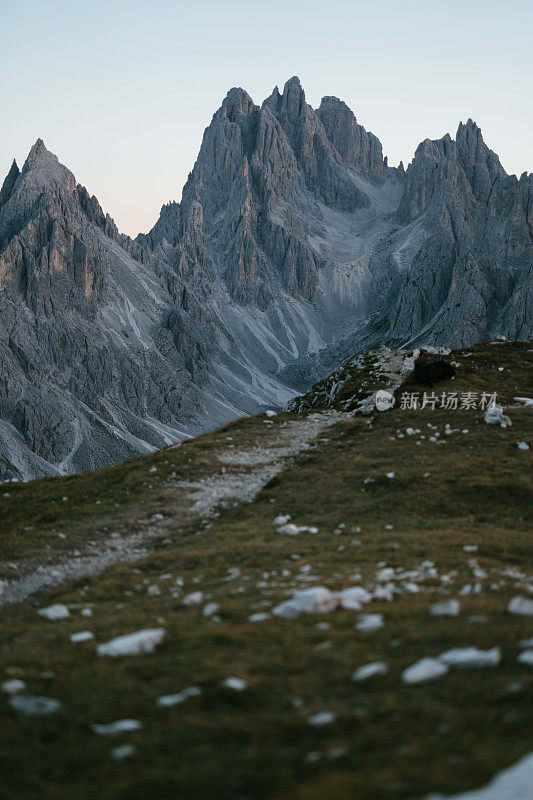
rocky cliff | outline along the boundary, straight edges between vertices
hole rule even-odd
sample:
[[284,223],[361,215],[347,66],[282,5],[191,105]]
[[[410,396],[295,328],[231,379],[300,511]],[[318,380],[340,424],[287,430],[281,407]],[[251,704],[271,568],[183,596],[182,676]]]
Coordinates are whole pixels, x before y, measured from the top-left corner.
[[266,405],[280,406],[350,355],[375,344],[433,343],[459,346],[499,334],[521,339],[532,338],[532,175],[508,176],[472,121],[460,125],[455,139],[424,140],[407,170],[389,168],[378,139],[359,124],[350,109],[335,97],[324,98],[318,110],[311,108],[296,77],[257,106],[243,89],[231,89],[206,130],[198,158],[185,186],[181,202],[165,205],[153,230],[132,240],[122,235],[98,204],[38,139],[20,172],[14,162],[0,191],[0,480],[59,473],[107,464],[175,441]]

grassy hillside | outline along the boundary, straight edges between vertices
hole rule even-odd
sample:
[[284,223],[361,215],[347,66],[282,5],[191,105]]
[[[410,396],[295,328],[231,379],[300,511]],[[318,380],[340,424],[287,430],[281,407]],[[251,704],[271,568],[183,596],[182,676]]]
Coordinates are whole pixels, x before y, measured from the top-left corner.
[[[288,424],[301,418],[295,413],[241,420],[213,434],[115,467],[65,478],[3,486],[0,509],[0,579],[11,580],[26,569],[58,561],[94,542],[93,548],[150,527],[154,513],[163,515],[147,557],[0,610],[0,677],[24,680],[27,693],[60,700],[60,710],[47,716],[27,716],[12,708],[5,693],[0,696],[0,798],[23,800],[120,800],[187,798],[306,800],[417,798],[435,790],[450,793],[483,784],[497,771],[533,749],[533,668],[517,663],[520,641],[533,636],[533,619],[506,612],[511,597],[533,593],[531,542],[531,450],[519,450],[517,441],[533,444],[532,410],[515,406],[514,396],[533,396],[532,343],[486,343],[449,356],[458,365],[456,379],[436,386],[434,392],[496,392],[512,422],[510,429],[485,424],[481,409],[401,409],[402,392],[424,392],[424,387],[406,384],[397,391],[397,407],[387,412],[342,419],[291,460],[250,504],[224,508],[207,526],[185,499],[179,483],[238,469],[219,459],[228,449],[254,452],[281,437]],[[298,589],[320,584],[336,591],[360,584],[371,591],[392,582],[398,591],[393,601],[374,599],[360,611],[339,609],[287,619],[271,616],[256,623],[249,616],[268,612]],[[400,673],[421,658],[466,645],[502,649],[501,664],[488,668],[456,669],[432,682],[406,686]],[[166,629],[165,641],[152,653],[113,659],[98,657],[95,645],[121,634],[155,626]],[[141,730],[109,737],[95,734],[90,726],[126,718],[142,722]],[[359,684],[350,677],[358,667],[377,660],[387,663],[388,673]],[[318,527],[318,533],[281,534],[272,522],[278,514],[290,515],[293,523]],[[172,707],[159,706],[157,698],[197,685],[202,693]],[[457,598],[461,604],[458,617],[432,617],[429,610],[435,602]],[[69,605],[70,617],[53,623],[39,616],[37,610],[54,602]],[[382,613],[385,625],[372,633],[355,629],[361,613]],[[127,759],[115,760],[110,751],[128,742],[135,750]],[[84,629],[94,632],[95,640],[74,645],[69,636]],[[231,675],[247,682],[243,692],[221,685]],[[319,712],[332,712],[332,722],[315,726],[308,721]],[[200,605],[185,605],[184,598],[199,590],[205,595]],[[209,602],[219,604],[214,618],[203,615]],[[373,389],[371,367],[366,363],[365,388]],[[346,409],[350,386],[343,387],[342,401]],[[349,368],[358,391],[362,382]]]

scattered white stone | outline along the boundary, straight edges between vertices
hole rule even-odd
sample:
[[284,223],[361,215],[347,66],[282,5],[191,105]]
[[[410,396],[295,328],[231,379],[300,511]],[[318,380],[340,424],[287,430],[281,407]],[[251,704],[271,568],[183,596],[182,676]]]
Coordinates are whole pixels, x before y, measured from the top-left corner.
[[352,680],[358,682],[362,682],[377,676],[384,675],[388,672],[388,668],[386,664],[378,661],[367,664],[357,669],[352,676]]
[[496,404],[490,404],[485,412],[484,418],[486,423],[491,424],[498,424],[504,428],[511,426],[511,420],[503,412],[503,408]]
[[314,613],[326,613],[335,609],[339,603],[339,599],[337,595],[325,587],[319,586],[297,591],[292,598],[281,603],[273,609],[273,613],[277,616],[284,618],[290,619],[305,613],[309,614]]
[[308,753],[304,756],[304,761],[308,764],[316,763],[318,761],[322,758],[321,753],[318,751],[312,751]]
[[147,591],[148,595],[153,596],[159,596],[161,595],[161,591],[160,587],[156,584],[153,584],[149,586]]
[[375,614],[364,614],[360,615],[355,627],[359,632],[372,632],[381,629],[384,623],[382,614],[377,613]]
[[463,548],[463,552],[467,553],[471,553],[479,551],[478,550],[478,546],[476,545],[464,545]]
[[386,476],[387,478],[392,479],[395,477],[395,473],[392,471],[390,472],[388,472]]
[[273,521],[273,525],[278,526],[280,526],[284,525],[290,521],[291,517],[290,515],[278,515]]
[[248,686],[247,682],[240,678],[236,677],[230,677],[225,679],[220,683],[224,687],[229,688],[235,691],[244,691]]
[[520,641],[519,646],[522,649],[533,649],[533,638],[532,638]]
[[431,606],[430,612],[431,616],[442,616],[455,617],[459,615],[460,609],[460,605],[459,601],[453,599],[451,600],[445,601],[437,603]]
[[533,649],[526,649],[517,657],[517,662],[523,664],[527,666],[533,667]]
[[107,724],[95,724],[91,726],[94,732],[100,735],[109,736],[117,734],[139,730],[143,727],[142,723],[140,721],[132,719],[123,719]]
[[395,575],[394,569],[389,567],[384,567],[376,571],[376,580],[380,582],[387,582],[393,579]]
[[183,599],[183,604],[187,606],[197,605],[203,602],[204,597],[204,593],[201,591],[197,591],[189,594]]
[[81,615],[87,618],[92,617],[93,615],[93,611],[91,607],[84,607],[81,611]]
[[164,707],[170,707],[182,703],[192,697],[202,695],[202,689],[196,686],[192,686],[185,689],[178,693],[158,697],[157,704]]
[[358,586],[354,586],[341,591],[339,594],[341,609],[359,610],[363,604],[369,603],[372,599],[370,593],[362,587]]
[[322,726],[333,723],[336,719],[336,715],[328,711],[320,712],[311,715],[307,720],[308,724],[314,726]]
[[134,746],[130,744],[123,744],[111,750],[111,755],[114,760],[120,761],[130,757],[135,754],[136,750]]
[[267,417],[272,418],[276,416],[277,416],[277,412],[276,412],[273,410],[267,410],[264,412]]
[[203,615],[206,617],[211,617],[217,613],[219,609],[219,604],[215,602],[211,602],[206,604],[203,610]]
[[437,659],[427,657],[420,660],[402,672],[402,679],[405,684],[415,684],[436,679],[444,675],[448,672],[448,666]]
[[11,695],[16,694],[20,692],[25,690],[26,686],[25,682],[21,680],[13,678],[8,680],[3,681],[0,688],[5,693]]
[[533,398],[525,397],[514,397],[514,400],[521,404],[524,407],[533,408]]
[[516,596],[508,603],[507,610],[511,613],[523,616],[533,616],[533,600],[520,596]]
[[287,523],[277,528],[277,531],[279,534],[292,535],[298,535],[301,531],[301,526],[298,526],[292,523]]
[[46,715],[57,712],[61,705],[60,701],[56,699],[16,693],[10,697],[9,702],[12,707],[18,712],[31,715]]
[[453,648],[443,653],[438,657],[440,661],[450,667],[467,668],[472,668],[493,666],[497,666],[501,660],[501,649],[497,647],[485,651],[474,647],[465,647],[463,648]]
[[94,634],[90,631],[83,631],[71,634],[70,638],[71,642],[76,643],[81,643],[89,641],[94,639]]
[[55,604],[48,607],[39,610],[38,612],[41,617],[53,621],[60,620],[69,617],[70,613],[68,607],[62,604]]
[[392,582],[387,584],[378,586],[373,593],[373,598],[380,601],[392,602],[394,598],[396,591],[396,587]]
[[260,622],[264,621],[271,618],[271,614],[264,612],[260,612],[253,614],[248,617],[248,621],[253,623]]
[[524,441],[518,441],[517,444],[518,448],[523,451],[526,451],[530,449],[529,445]]
[[135,655],[143,653],[151,653],[163,640],[165,636],[165,629],[160,628],[149,629],[141,630],[134,633],[120,636],[113,639],[106,643],[98,645],[97,651],[99,656],[117,657],[127,655]]

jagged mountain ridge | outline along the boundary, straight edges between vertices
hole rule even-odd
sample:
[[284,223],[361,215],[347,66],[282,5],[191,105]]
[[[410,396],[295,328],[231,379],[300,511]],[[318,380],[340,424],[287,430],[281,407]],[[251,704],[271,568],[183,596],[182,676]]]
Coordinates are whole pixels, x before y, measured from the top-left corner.
[[153,230],[132,240],[119,234],[112,220],[38,139],[20,173],[14,163],[0,193],[0,478],[28,477],[100,466],[181,439],[268,404],[281,405],[349,355],[373,344],[415,342],[462,345],[500,333],[519,338],[531,338],[531,286],[532,176],[508,177],[471,120],[460,126],[456,137],[421,143],[407,171],[388,167],[378,139],[359,125],[350,109],[335,97],[324,98],[317,112],[307,104],[301,84],[295,77],[258,107],[243,89],[231,89],[206,130],[198,158],[184,188],[181,202],[165,205]]

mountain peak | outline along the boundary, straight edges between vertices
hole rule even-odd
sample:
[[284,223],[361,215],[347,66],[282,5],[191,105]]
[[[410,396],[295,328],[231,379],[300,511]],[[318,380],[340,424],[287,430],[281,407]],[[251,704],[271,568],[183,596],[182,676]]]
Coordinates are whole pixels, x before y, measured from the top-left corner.
[[7,201],[13,189],[15,183],[20,173],[16,160],[14,159],[7,175],[0,190],[0,207],[2,207]]
[[252,99],[246,91],[240,87],[234,87],[229,90],[222,104],[222,108],[228,117],[230,118],[236,114],[248,114],[254,109],[254,103]]
[[284,86],[284,93],[291,91],[303,91],[302,87],[301,82],[298,76],[293,76],[287,80]]
[[283,97],[285,98],[287,103],[296,102],[302,106],[305,101],[305,93],[302,87],[300,80],[297,76],[293,76],[284,85]]
[[[22,169],[22,173],[25,173],[32,169],[44,167],[52,168],[55,170],[61,166],[57,157],[47,149],[42,139],[38,138],[35,143],[31,148]],[[66,169],[64,166],[62,169]]]
[[321,104],[316,113],[323,125],[329,140],[334,146],[341,157],[344,164],[354,167],[365,174],[382,175],[385,164],[383,157],[381,144],[375,135],[366,131],[364,127],[358,124],[356,117],[347,104],[335,96],[327,96],[322,98]]

